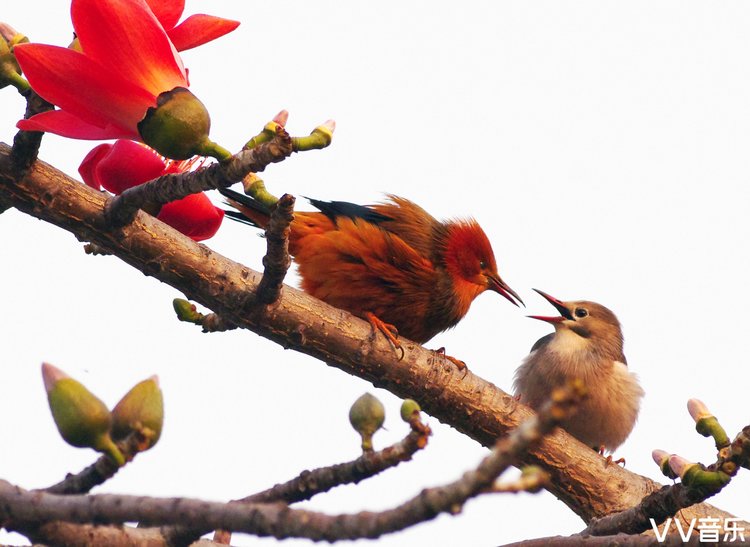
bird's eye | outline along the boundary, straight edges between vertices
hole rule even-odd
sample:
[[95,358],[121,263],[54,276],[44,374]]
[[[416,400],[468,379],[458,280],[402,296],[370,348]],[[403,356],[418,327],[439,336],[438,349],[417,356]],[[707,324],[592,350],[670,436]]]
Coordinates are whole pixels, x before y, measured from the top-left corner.
[[588,315],[588,311],[584,308],[576,308],[574,312],[576,317],[581,318],[585,317]]
[[484,260],[480,260],[479,263],[480,269],[485,269],[487,266],[485,261]]

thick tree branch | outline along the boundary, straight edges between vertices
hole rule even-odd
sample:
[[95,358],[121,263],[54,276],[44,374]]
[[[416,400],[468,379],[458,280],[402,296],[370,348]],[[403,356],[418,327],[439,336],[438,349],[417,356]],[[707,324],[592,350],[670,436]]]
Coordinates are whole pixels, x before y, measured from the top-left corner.
[[[697,547],[703,544],[697,534],[692,535],[688,541],[684,541],[679,533],[667,535],[663,542],[658,541],[654,536],[621,534],[606,536],[583,536],[579,535],[565,536],[559,536],[531,539],[504,545],[504,547],[616,547]],[[743,545],[745,542],[736,542],[720,541],[716,543],[710,545]]]
[[[64,228],[81,240],[94,242],[139,270],[172,286],[231,321],[289,348],[293,348],[366,380],[399,396],[416,399],[426,412],[488,447],[528,417],[532,410],[517,403],[511,396],[469,371],[458,371],[450,362],[412,342],[402,339],[407,355],[400,362],[387,341],[373,333],[368,323],[290,287],[285,287],[276,306],[261,315],[242,315],[237,304],[256,292],[260,274],[195,243],[147,214],[139,212],[133,223],[119,230],[109,230],[103,214],[105,197],[42,162],[37,162],[25,178],[17,182],[13,179],[8,145],[0,145],[0,197],[25,212]],[[546,438],[542,445],[524,457],[524,463],[540,465],[551,474],[550,490],[586,521],[634,506],[646,495],[662,485],[617,466],[606,467],[598,454],[561,430]],[[682,511],[687,518],[706,516],[731,516],[705,503]]]
[[55,521],[47,524],[29,523],[25,526],[19,525],[15,530],[35,543],[46,545],[52,545],[70,547],[87,547],[96,546],[119,547],[164,547],[163,539],[157,529],[144,529],[127,526],[103,526],[69,523]]

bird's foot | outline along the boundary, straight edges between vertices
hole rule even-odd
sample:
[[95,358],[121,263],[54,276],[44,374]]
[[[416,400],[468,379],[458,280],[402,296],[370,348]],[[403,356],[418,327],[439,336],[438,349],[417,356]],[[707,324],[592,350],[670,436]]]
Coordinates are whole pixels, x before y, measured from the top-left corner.
[[445,347],[441,347],[433,351],[437,354],[439,354],[452,363],[456,366],[459,371],[463,370],[469,372],[465,362],[461,360],[446,354],[446,351]]
[[374,329],[381,332],[388,340],[392,345],[396,351],[400,352],[399,360],[403,359],[405,355],[405,351],[398,339],[398,330],[394,325],[384,322],[371,312],[365,312],[365,317]]
[[610,466],[612,464],[625,466],[626,461],[625,458],[618,458],[616,461],[611,454],[604,456],[605,449],[605,445],[600,445],[598,451],[601,456],[605,457],[605,468]]

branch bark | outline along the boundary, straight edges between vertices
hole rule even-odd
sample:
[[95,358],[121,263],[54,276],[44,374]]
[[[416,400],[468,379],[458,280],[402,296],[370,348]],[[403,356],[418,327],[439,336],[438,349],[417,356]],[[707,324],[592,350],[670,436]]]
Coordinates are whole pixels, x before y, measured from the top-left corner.
[[[243,315],[237,304],[256,293],[261,274],[234,262],[187,238],[145,213],[139,211],[134,222],[120,229],[110,229],[104,217],[105,196],[70,178],[43,162],[37,162],[23,179],[14,181],[10,160],[10,147],[0,144],[0,198],[22,211],[72,232],[79,240],[93,242],[144,273],[170,285],[234,323],[282,345],[312,356],[346,372],[362,378],[399,396],[416,399],[427,413],[488,447],[532,414],[531,410],[517,403],[510,395],[469,371],[457,371],[454,365],[435,353],[407,340],[402,340],[407,355],[400,362],[385,339],[374,335],[368,323],[286,285],[275,307],[257,306],[258,312]],[[645,496],[663,485],[616,466],[605,467],[598,454],[559,429],[524,458],[524,463],[540,465],[552,475],[549,490],[586,521],[635,506]],[[699,504],[682,511],[687,518],[709,516],[722,518],[730,515],[707,504]]]
[[433,519],[442,513],[457,511],[468,500],[490,487],[497,477],[521,457],[531,447],[537,444],[563,420],[576,411],[584,391],[581,385],[557,389],[543,407],[508,435],[502,438],[476,468],[463,474],[459,479],[443,486],[428,488],[397,507],[378,512],[363,511],[355,514],[328,515],[306,510],[292,509],[283,503],[220,503],[181,498],[158,498],[122,495],[74,495],[64,496],[37,491],[27,491],[0,479],[0,522],[10,529],[33,528],[33,524],[54,521],[113,524],[135,521],[158,524],[175,524],[192,523],[198,528],[230,530],[282,539],[296,537],[330,541],[379,537]]

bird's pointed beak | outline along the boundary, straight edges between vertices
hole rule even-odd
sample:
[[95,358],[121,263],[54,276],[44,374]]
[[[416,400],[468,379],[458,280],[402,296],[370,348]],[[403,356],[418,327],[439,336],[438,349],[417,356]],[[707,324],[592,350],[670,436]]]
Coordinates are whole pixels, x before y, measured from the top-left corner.
[[561,316],[528,316],[528,317],[550,323],[559,323],[568,320],[573,320],[573,315],[563,302],[542,291],[537,289],[532,289],[542,296],[560,312]]
[[506,284],[498,275],[486,274],[486,277],[488,281],[488,289],[497,292],[513,304],[519,307],[519,303],[525,307],[525,305],[522,300],[515,291]]

